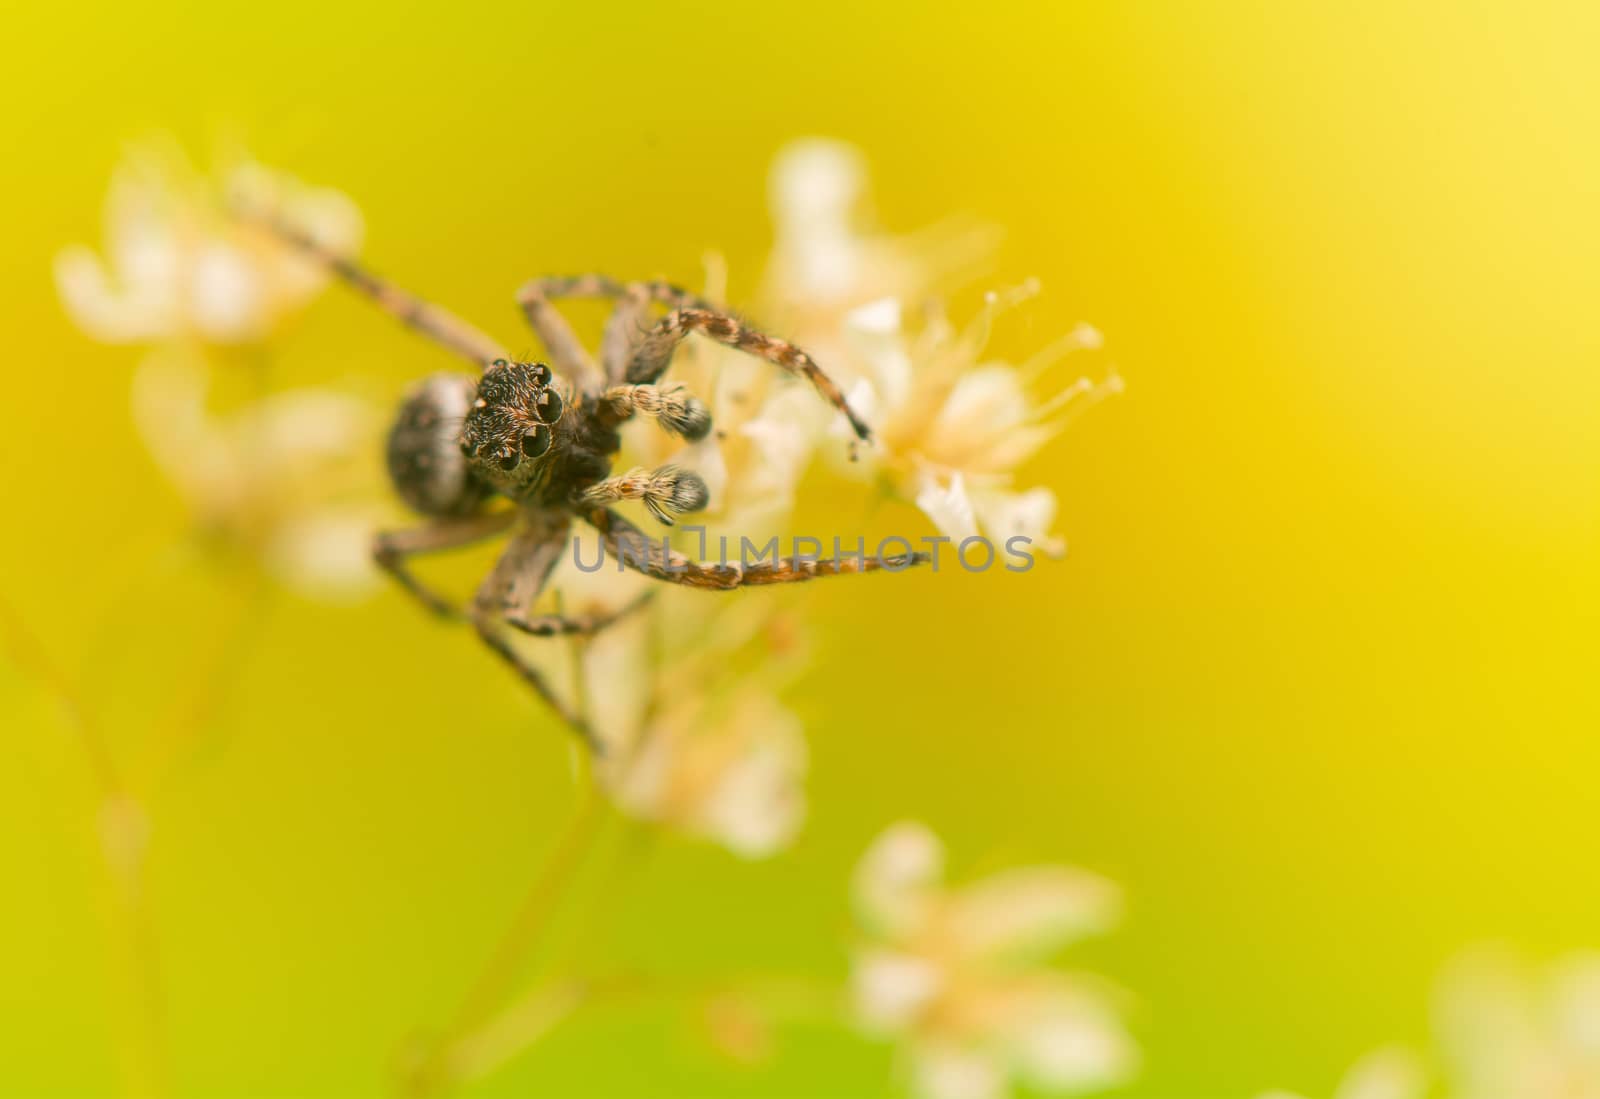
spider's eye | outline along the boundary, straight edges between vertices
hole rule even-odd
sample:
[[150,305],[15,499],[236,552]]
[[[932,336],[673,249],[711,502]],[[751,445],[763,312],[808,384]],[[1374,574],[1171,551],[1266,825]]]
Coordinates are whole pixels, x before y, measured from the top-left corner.
[[464,438],[463,439],[459,441],[459,448],[462,454],[470,458],[473,454],[473,449]]
[[508,365],[507,360],[501,358],[493,360],[491,366],[499,368],[503,368]]
[[552,438],[549,428],[542,425],[523,435],[521,442],[522,454],[529,458],[538,458],[547,452],[551,446]]
[[552,389],[545,389],[535,403],[534,413],[544,424],[554,424],[560,419],[563,411],[563,401],[559,393]]
[[498,464],[502,470],[509,472],[515,469],[521,459],[515,452],[512,452],[501,456],[498,460]]
[[548,366],[542,363],[537,363],[532,365],[531,372],[533,379],[540,385],[548,385],[552,378],[552,374]]

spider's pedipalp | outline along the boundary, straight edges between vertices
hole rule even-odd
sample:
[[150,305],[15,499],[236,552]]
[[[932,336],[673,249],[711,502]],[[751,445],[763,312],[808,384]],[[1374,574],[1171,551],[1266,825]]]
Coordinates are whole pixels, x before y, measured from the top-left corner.
[[665,431],[691,442],[700,441],[710,432],[712,421],[709,409],[683,387],[663,388],[652,385],[621,385],[608,388],[601,396],[601,402],[608,416],[618,423],[640,414],[654,418]]
[[666,525],[672,525],[676,516],[704,509],[709,501],[709,492],[703,478],[691,471],[668,465],[653,471],[637,468],[594,484],[585,489],[579,499],[581,505],[591,507],[603,507],[622,500],[640,500],[657,520]]

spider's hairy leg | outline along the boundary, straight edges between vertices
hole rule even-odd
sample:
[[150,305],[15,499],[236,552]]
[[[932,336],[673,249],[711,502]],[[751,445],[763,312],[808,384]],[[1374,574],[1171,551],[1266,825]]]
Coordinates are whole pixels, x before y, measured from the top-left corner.
[[420,298],[369,271],[351,258],[333,251],[289,223],[246,209],[235,211],[243,221],[262,227],[369,298],[383,311],[447,349],[471,361],[480,368],[506,355],[495,340],[448,310]]
[[507,530],[515,517],[515,511],[506,510],[475,515],[436,520],[425,526],[403,530],[378,532],[374,538],[371,552],[375,563],[386,571],[423,605],[440,617],[459,618],[462,610],[454,602],[439,594],[417,579],[406,563],[410,557],[461,548]]
[[620,383],[639,340],[650,324],[648,311],[651,300],[647,287],[636,283],[629,286],[612,311],[605,326],[600,347],[600,367],[609,383]]
[[650,385],[624,385],[609,386],[601,395],[600,404],[609,422],[620,423],[640,414],[654,418],[664,431],[692,442],[702,440],[712,427],[711,415],[704,403],[680,386],[667,388]]
[[573,356],[573,363],[587,363],[587,357],[564,320],[548,304],[556,299],[615,299],[619,302],[607,324],[601,346],[600,369],[608,383],[622,382],[627,364],[647,324],[647,310],[650,303],[713,310],[717,308],[703,298],[673,284],[661,280],[622,281],[591,273],[572,276],[548,276],[529,281],[517,294],[530,323],[561,366],[556,343]]
[[522,632],[541,637],[578,635],[592,635],[622,620],[648,604],[653,596],[654,592],[646,592],[620,607],[610,611],[574,616],[565,616],[557,614],[532,616],[521,610],[505,612],[505,621]]
[[657,541],[649,541],[640,529],[615,512],[604,508],[593,508],[582,515],[600,534],[607,550],[624,565],[659,581],[712,590],[731,590],[744,587],[800,582],[823,577],[879,571],[897,572],[932,560],[930,553],[922,552],[888,556],[848,555],[831,558],[777,558],[771,561],[758,561],[747,566],[723,563],[709,564],[695,562]]
[[564,516],[545,514],[532,517],[526,526],[516,534],[476,594],[471,611],[472,622],[481,640],[516,672],[523,681],[597,754],[602,750],[599,740],[584,720],[555,694],[542,672],[513,647],[503,627],[506,619],[515,618],[531,621],[526,612],[543,589],[566,544],[571,521]]
[[809,354],[795,345],[748,327],[736,318],[723,312],[694,308],[676,308],[664,316],[643,337],[626,371],[626,381],[637,384],[653,383],[669,368],[675,348],[692,332],[698,332],[718,342],[764,359],[789,372],[808,379],[821,395],[847,417],[857,436],[864,441],[871,442],[871,430],[849,405],[836,383],[822,371]]
[[704,480],[691,471],[668,465],[652,471],[637,468],[591,485],[578,498],[583,507],[602,507],[621,500],[640,499],[656,519],[667,525],[672,525],[675,516],[704,509],[710,499]]

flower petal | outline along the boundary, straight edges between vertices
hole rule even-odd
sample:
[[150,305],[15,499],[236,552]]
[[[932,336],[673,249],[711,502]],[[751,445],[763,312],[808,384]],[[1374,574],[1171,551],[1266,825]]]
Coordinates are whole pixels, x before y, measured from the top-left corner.
[[1005,871],[968,886],[952,898],[945,915],[948,932],[967,956],[1000,960],[1036,959],[1088,935],[1103,932],[1115,923],[1120,909],[1120,894],[1111,882],[1092,874],[1064,866]]
[[896,1033],[907,1029],[939,991],[944,977],[935,965],[926,958],[890,950],[871,949],[859,952],[854,960],[851,975],[852,996],[857,1016],[867,1031],[878,1033]]
[[75,323],[92,338],[104,343],[121,344],[151,340],[168,335],[171,319],[166,300],[154,297],[141,297],[136,291],[113,284],[104,264],[92,250],[82,246],[75,246],[59,252],[54,264],[56,282],[63,304]]
[[909,932],[922,922],[942,880],[944,871],[944,849],[938,838],[923,824],[908,821],[892,825],[875,840],[858,863],[853,877],[853,894],[859,915],[868,929],[876,933],[891,936]]
[[1133,1043],[1118,1020],[1094,997],[1075,991],[1063,991],[1040,1004],[1034,1017],[1021,1022],[1010,1035],[1020,1073],[1039,1089],[1049,1093],[1101,1090],[1126,1080],[1135,1070],[1137,1055]]
[[875,389],[881,396],[884,416],[890,414],[905,402],[912,386],[913,364],[903,335],[901,305],[895,298],[884,298],[856,308],[844,317],[845,340],[853,361],[866,369]]
[[351,602],[371,592],[376,585],[378,577],[369,554],[374,523],[369,516],[330,510],[295,516],[280,526],[267,550],[267,558],[275,573],[284,581],[308,597],[331,602]]
[[762,858],[777,852],[791,840],[800,827],[805,811],[803,779],[806,768],[805,740],[799,719],[764,693],[750,693],[728,720],[746,741],[737,757],[728,765],[699,812],[701,827],[735,853],[751,858]]
[[1004,1064],[995,1053],[981,1048],[938,1042],[923,1042],[914,1047],[911,1054],[911,1092],[915,1099],[1003,1099],[1008,1091]]
[[946,486],[930,474],[925,474],[915,500],[916,504],[934,523],[939,530],[957,544],[978,534],[978,527],[973,505],[967,493],[962,475],[957,472]]
[[971,498],[974,511],[985,534],[1001,546],[1012,537],[1026,537],[1030,544],[1049,556],[1059,557],[1065,554],[1066,542],[1051,532],[1057,509],[1057,499],[1049,488],[1037,487],[1023,492],[1015,492],[988,490],[972,493]]

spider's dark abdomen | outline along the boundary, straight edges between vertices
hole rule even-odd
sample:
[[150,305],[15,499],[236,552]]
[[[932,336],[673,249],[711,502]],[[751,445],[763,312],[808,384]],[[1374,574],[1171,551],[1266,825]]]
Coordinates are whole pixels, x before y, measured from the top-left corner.
[[476,510],[493,490],[472,471],[459,446],[459,430],[476,392],[475,379],[452,374],[434,374],[423,380],[402,402],[388,437],[386,457],[389,475],[397,493],[414,511],[431,516],[462,515]]

